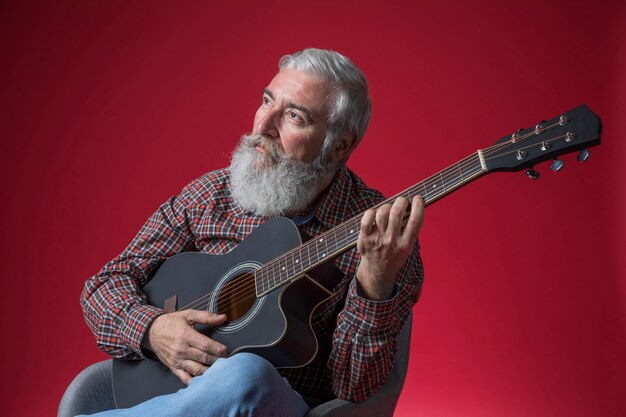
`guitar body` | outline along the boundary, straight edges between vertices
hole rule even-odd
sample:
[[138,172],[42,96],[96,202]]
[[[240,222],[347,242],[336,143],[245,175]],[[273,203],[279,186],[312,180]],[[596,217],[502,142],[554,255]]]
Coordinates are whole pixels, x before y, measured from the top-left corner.
[[[311,327],[310,320],[314,309],[331,295],[332,284],[338,277],[338,271],[328,262],[310,272],[325,274],[322,280],[314,280],[309,275],[305,275],[256,299],[253,282],[243,285],[239,283],[240,277],[303,243],[300,231],[288,218],[274,218],[260,226],[232,251],[225,255],[213,255],[195,252],[183,253],[173,256],[162,264],[148,284],[142,287],[150,305],[163,306],[166,300],[175,295],[180,309],[195,308],[193,304],[204,294],[202,306],[216,313],[226,312],[229,322],[216,327],[204,326],[198,330],[228,347],[230,355],[240,352],[250,352],[264,357],[277,367],[297,367],[306,365],[314,358],[318,349],[316,337]],[[129,407],[159,395],[172,393],[185,386],[175,375],[158,360],[150,359],[128,361],[113,359],[113,391],[118,408]],[[233,320],[232,315],[222,309],[227,298],[220,298],[220,293],[229,295],[235,293],[247,293],[250,303],[244,312],[233,310],[239,317]],[[235,297],[229,300],[234,304],[242,297]],[[328,282],[328,287],[324,286],[321,282]]]

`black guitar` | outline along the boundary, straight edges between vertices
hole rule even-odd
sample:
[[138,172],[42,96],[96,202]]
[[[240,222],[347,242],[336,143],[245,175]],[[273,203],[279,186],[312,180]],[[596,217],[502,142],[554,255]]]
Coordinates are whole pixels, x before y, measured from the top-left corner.
[[[232,354],[245,351],[263,356],[277,367],[298,367],[308,364],[317,353],[317,341],[309,322],[315,307],[332,295],[334,283],[331,275],[324,271],[322,280],[314,279],[312,273],[331,264],[325,262],[354,247],[358,239],[361,214],[304,243],[297,227],[287,218],[275,218],[260,226],[232,252],[220,256],[201,253],[180,253],[163,263],[143,289],[151,305],[164,306],[166,311],[189,309],[207,309],[212,312],[228,314],[229,323],[199,330],[227,346]],[[391,202],[399,196],[410,198],[420,194],[428,205],[484,174],[496,171],[515,171],[525,169],[528,176],[534,179],[538,177],[533,165],[554,158],[551,168],[556,171],[563,167],[558,155],[580,150],[577,160],[584,161],[590,156],[586,148],[600,144],[601,122],[584,104],[553,119],[502,138],[494,145],[478,151],[382,203]],[[129,407],[158,395],[172,393],[185,385],[157,360],[146,359],[139,361],[113,360],[113,388],[117,407]]]

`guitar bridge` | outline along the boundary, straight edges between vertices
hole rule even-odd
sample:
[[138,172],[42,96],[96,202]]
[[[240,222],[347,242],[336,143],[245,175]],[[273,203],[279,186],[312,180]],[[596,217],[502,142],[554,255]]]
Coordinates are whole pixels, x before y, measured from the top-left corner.
[[173,295],[165,300],[164,305],[164,309],[165,313],[171,313],[176,311],[177,307],[177,295]]

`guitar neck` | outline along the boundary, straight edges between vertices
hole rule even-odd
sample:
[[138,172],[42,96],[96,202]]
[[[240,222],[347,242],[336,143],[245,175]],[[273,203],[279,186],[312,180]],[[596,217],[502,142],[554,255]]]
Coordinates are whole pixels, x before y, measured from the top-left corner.
[[[261,296],[293,280],[324,262],[331,259],[355,246],[359,235],[362,213],[321,234],[281,256],[271,261],[255,272],[257,296]],[[393,201],[402,196],[410,200],[416,196],[421,194],[426,206],[447,195],[485,173],[487,169],[483,154],[480,150],[475,153],[386,200],[371,208],[376,208]]]

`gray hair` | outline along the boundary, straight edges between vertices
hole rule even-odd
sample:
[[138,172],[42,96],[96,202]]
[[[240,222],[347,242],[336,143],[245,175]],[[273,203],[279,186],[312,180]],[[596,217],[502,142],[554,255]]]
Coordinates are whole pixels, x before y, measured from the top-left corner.
[[334,85],[337,91],[328,116],[328,131],[320,155],[324,159],[329,157],[334,141],[340,139],[346,133],[353,133],[356,137],[357,144],[365,134],[372,112],[372,107],[367,80],[362,72],[346,57],[335,51],[309,48],[281,58],[279,62],[279,69],[294,69],[317,76]]

